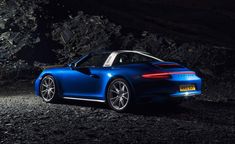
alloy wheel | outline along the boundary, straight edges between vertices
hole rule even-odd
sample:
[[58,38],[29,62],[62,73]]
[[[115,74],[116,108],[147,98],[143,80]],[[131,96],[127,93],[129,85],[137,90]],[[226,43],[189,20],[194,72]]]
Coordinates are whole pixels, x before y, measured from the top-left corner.
[[45,76],[42,81],[40,87],[40,92],[41,96],[45,102],[50,102],[54,99],[55,95],[55,84],[54,80],[52,76]]
[[109,105],[115,110],[120,111],[126,108],[129,102],[130,96],[130,91],[126,83],[122,80],[116,80],[112,82],[109,88],[108,93],[108,97]]

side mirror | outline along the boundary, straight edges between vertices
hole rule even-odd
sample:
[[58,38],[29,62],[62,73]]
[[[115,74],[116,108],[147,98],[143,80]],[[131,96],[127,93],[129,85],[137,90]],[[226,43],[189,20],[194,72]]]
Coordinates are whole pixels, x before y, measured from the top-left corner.
[[76,70],[91,77],[94,78],[99,78],[99,76],[95,74],[92,74],[90,70],[90,68],[86,67],[78,67],[80,68],[76,68]]
[[71,63],[67,65],[72,69],[75,69],[75,63]]

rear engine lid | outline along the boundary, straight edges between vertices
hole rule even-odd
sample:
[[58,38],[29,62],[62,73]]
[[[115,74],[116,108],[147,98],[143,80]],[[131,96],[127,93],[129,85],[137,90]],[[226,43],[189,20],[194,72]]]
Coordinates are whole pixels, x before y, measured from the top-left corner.
[[156,70],[150,71],[152,72],[147,72],[142,75],[143,78],[158,79],[190,79],[194,79],[195,75],[196,76],[195,72],[194,72],[183,66],[177,63],[173,62],[153,62],[151,63],[152,67]]

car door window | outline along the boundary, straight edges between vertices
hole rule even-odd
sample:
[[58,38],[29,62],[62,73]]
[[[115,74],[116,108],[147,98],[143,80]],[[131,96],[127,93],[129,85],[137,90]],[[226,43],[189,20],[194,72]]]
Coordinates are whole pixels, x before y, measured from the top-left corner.
[[87,57],[89,58],[87,58],[83,61],[82,62],[77,64],[77,67],[102,67],[109,54],[96,54],[92,55]]

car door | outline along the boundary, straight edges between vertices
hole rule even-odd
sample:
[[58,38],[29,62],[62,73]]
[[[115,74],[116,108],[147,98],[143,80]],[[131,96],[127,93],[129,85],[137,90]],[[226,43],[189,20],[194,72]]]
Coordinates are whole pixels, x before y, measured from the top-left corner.
[[75,67],[69,69],[66,73],[64,77],[65,81],[64,79],[63,86],[64,96],[69,96],[87,98],[97,98],[101,97],[100,92],[102,88],[102,80],[101,76],[102,76],[101,72],[103,68],[103,65],[108,56],[108,54],[93,54],[95,55],[88,56],[88,58],[78,63],[77,63]]

